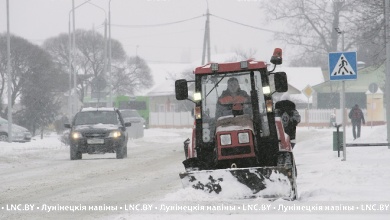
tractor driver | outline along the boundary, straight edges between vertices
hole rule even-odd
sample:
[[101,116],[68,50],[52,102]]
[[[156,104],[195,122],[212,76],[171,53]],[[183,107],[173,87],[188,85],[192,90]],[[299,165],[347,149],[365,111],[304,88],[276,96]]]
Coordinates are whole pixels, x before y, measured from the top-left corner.
[[216,111],[216,118],[218,118],[222,116],[233,115],[240,115],[244,114],[243,104],[248,102],[250,101],[250,97],[247,93],[246,91],[242,90],[241,89],[238,81],[237,78],[231,77],[228,81],[227,89],[222,92],[222,94],[218,99],[218,101]]

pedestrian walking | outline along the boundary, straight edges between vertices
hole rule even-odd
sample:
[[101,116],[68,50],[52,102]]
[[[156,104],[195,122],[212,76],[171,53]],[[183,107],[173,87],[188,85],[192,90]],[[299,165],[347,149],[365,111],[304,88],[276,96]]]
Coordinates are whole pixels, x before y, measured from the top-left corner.
[[[355,104],[355,105],[351,110],[349,113],[349,118],[351,119],[352,125],[352,129],[354,140],[357,138],[359,138],[361,133],[361,123],[365,124],[365,121],[364,116],[362,111],[359,107],[358,104]],[[357,133],[356,131],[357,129]]]

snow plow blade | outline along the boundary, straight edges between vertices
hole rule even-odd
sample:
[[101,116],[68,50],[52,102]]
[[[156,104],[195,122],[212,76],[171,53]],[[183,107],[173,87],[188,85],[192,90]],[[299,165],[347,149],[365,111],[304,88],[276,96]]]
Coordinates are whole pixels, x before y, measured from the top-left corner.
[[295,178],[295,173],[292,168],[282,167],[252,167],[250,168],[237,168],[213,170],[192,171],[181,173],[179,174],[184,188],[189,187],[211,193],[221,194],[236,198],[251,198],[260,197],[274,199],[282,198],[288,200],[294,200],[297,198],[297,194]]

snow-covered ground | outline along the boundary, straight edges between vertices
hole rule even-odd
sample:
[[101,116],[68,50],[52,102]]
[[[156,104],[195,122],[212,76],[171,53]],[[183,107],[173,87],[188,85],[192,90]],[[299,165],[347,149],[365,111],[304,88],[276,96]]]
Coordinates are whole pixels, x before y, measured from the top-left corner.
[[[0,219],[181,219],[330,219],[389,219],[390,213],[390,150],[387,146],[377,147],[347,147],[347,161],[342,161],[342,151],[340,157],[333,149],[333,128],[314,128],[300,127],[297,134],[298,142],[295,148],[295,154],[298,171],[297,181],[299,197],[298,201],[286,201],[282,200],[270,201],[262,198],[241,200],[224,195],[211,195],[191,189],[183,189],[178,175],[184,169],[181,163],[184,158],[183,142],[191,133],[190,129],[146,129],[144,138],[128,141],[128,158],[121,160],[115,159],[115,154],[95,155],[83,155],[83,161],[69,161],[69,148],[61,143],[57,135],[51,134],[42,139],[36,138],[31,143],[0,143]],[[351,127],[347,127],[347,143],[386,143],[386,126],[364,126],[362,130],[362,138],[352,141]]]

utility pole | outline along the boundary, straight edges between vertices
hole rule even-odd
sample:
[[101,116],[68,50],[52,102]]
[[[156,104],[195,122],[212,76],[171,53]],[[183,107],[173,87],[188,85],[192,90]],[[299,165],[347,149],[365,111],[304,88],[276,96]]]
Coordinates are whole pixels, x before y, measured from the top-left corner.
[[210,49],[210,22],[209,17],[210,15],[208,5],[208,1],[207,3],[207,9],[206,18],[205,29],[203,45],[202,61],[202,65],[206,64],[205,63],[206,50],[207,48],[207,62],[210,63],[211,57],[210,59],[211,54]]
[[[104,78],[107,79],[107,77],[109,77],[107,73],[108,73],[108,64],[107,47],[107,19],[105,19],[104,24],[104,43],[105,41],[104,46]],[[109,99],[108,101],[108,105],[106,104],[107,107],[112,107],[109,105],[110,101],[110,96],[108,99]],[[109,78],[109,80],[105,80],[107,81],[111,80]],[[100,90],[99,93],[100,95]],[[107,104],[107,99],[106,101]]]
[[[389,0],[384,0],[385,4],[385,34],[386,54],[386,76],[385,91],[386,109],[386,113],[387,133],[387,140],[389,144],[390,142],[390,42],[389,38],[390,32],[389,27],[388,29],[390,23],[389,19],[390,13],[390,7]],[[390,149],[390,145],[388,148]]]
[[69,12],[68,31],[69,49],[68,56],[69,64],[68,62],[69,68],[68,66],[69,72],[69,84],[68,103],[68,121],[70,124],[72,117],[73,114],[72,109],[72,77],[73,73],[72,68],[72,49],[71,51],[72,46],[71,27],[71,21],[70,17],[72,10]]
[[10,21],[9,14],[9,0],[6,1],[7,13],[7,74],[8,78],[7,83],[8,103],[8,142],[12,143],[12,91],[11,82],[12,78],[11,67],[10,44],[10,24],[9,19]]
[[[73,23],[72,44],[72,62],[75,58],[75,23],[75,9],[74,0],[72,0],[72,9]],[[78,102],[77,85],[77,71],[74,70],[74,97],[75,113],[78,112]]]

